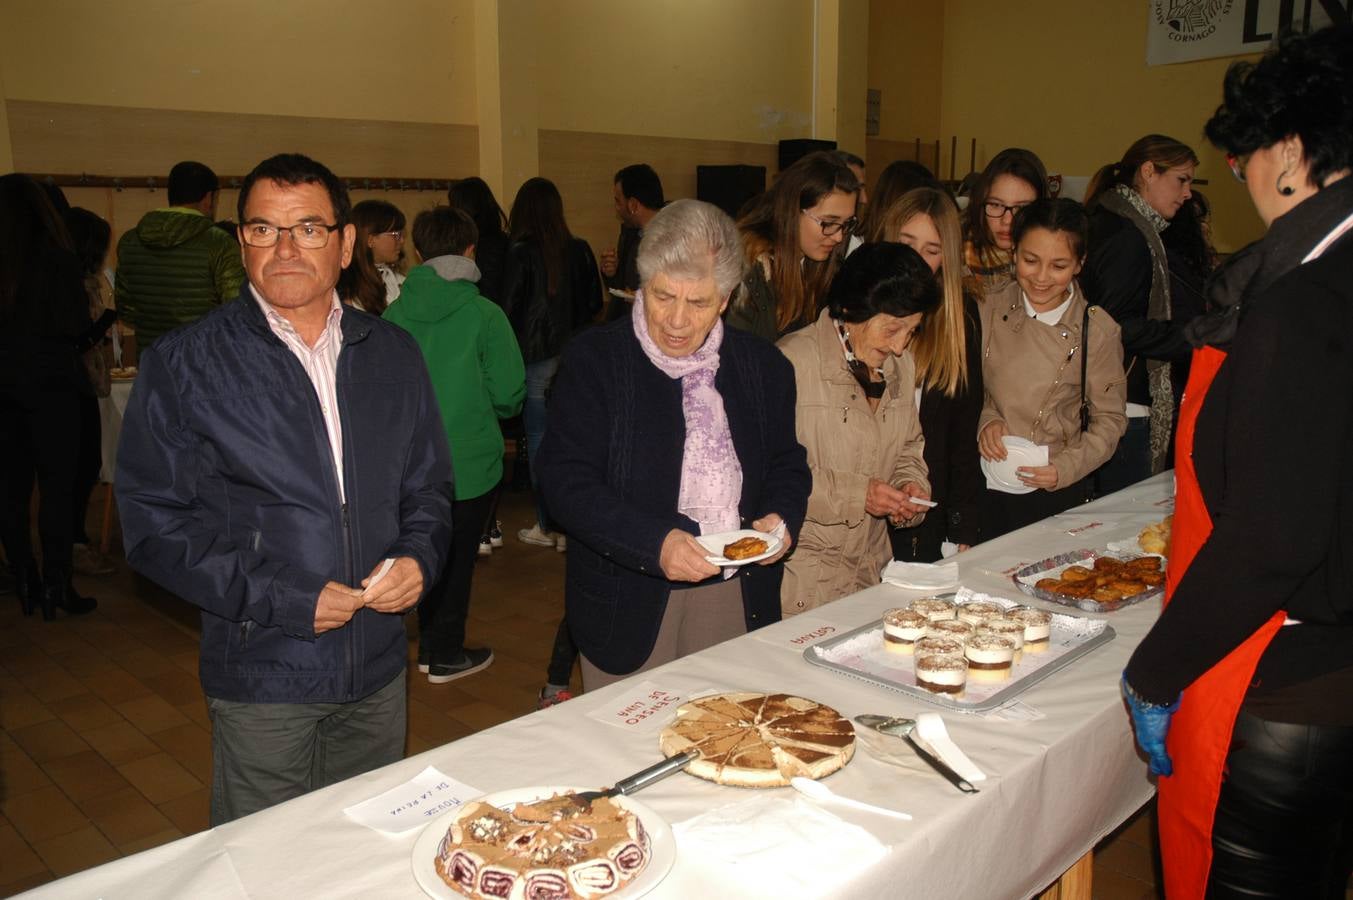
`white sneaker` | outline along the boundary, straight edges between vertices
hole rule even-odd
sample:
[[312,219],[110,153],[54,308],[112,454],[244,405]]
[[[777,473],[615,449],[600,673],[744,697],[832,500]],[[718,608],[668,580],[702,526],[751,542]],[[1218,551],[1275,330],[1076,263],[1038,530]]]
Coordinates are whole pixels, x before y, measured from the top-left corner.
[[567,550],[567,537],[563,534],[557,534],[555,541],[555,548],[558,553],[565,553]]
[[554,547],[556,543],[556,535],[550,532],[542,530],[538,523],[526,529],[521,529],[516,533],[520,541],[532,545],[546,547]]
[[478,556],[483,557],[487,557],[491,555],[493,549],[490,538],[487,536],[482,536],[478,546]]
[[502,521],[495,521],[493,528],[489,531],[488,536],[492,548],[497,549],[504,547],[504,537],[501,529]]

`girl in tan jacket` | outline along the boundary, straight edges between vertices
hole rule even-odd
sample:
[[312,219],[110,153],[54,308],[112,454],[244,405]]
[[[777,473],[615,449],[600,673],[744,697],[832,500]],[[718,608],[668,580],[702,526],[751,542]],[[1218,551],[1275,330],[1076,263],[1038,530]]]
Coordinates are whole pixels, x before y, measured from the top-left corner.
[[923,453],[923,441],[915,401],[914,366],[906,348],[923,315],[939,304],[938,287],[928,266],[913,249],[897,243],[864,244],[848,258],[829,289],[826,307],[815,323],[783,338],[778,346],[793,365],[797,388],[796,431],[807,452],[813,479],[807,514],[796,548],[787,559],[781,593],[782,614],[794,615],[879,583],[881,570],[891,558],[888,525],[918,525],[926,507],[911,500],[930,497]]
[[[1013,224],[1016,282],[987,297],[981,307],[985,401],[978,428],[979,449],[989,476],[983,515],[984,537],[988,539],[1066,510],[1088,499],[1086,478],[1112,455],[1126,427],[1126,389],[1119,327],[1100,307],[1088,305],[1074,282],[1084,260],[1088,221],[1081,205],[1065,198],[1038,201],[1021,210]],[[1022,438],[1047,449],[1048,465],[1022,465],[1015,470],[1016,482],[1004,480],[994,464],[1007,459],[1006,437]]]

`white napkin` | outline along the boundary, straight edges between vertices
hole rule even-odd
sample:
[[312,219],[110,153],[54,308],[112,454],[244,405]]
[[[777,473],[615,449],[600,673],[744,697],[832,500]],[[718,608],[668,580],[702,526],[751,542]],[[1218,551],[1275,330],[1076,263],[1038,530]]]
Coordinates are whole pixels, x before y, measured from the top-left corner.
[[986,774],[975,765],[951,739],[941,717],[937,713],[923,712],[916,715],[916,724],[913,734],[917,739],[929,747],[940,759],[961,776],[971,782],[986,780]]
[[937,563],[922,563],[906,562],[894,560],[883,568],[880,579],[885,583],[905,588],[924,590],[941,590],[957,586],[959,579],[959,569],[956,561],[948,561]]
[[842,820],[808,800],[761,793],[745,800],[719,807],[673,826],[681,858],[712,869],[710,882],[725,885],[724,896],[787,897],[819,896],[842,888],[844,873],[857,872],[876,863],[887,851],[867,830]]

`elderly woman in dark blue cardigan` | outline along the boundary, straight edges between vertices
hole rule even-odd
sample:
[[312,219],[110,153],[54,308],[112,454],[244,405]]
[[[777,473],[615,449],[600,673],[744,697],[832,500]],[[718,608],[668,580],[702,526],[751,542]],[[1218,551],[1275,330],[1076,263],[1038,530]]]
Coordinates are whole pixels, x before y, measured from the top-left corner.
[[[642,284],[631,316],[578,335],[566,350],[553,388],[546,435],[540,454],[540,483],[549,509],[570,536],[566,585],[566,620],[581,652],[584,688],[591,690],[779,620],[780,561],[802,525],[812,481],[804,452],[795,435],[795,381],[791,365],[770,343],[725,325],[720,318],[742,276],[742,254],[734,222],[711,204],[682,199],[661,210],[645,230],[637,258]],[[770,532],[783,525],[786,539],[776,556],[726,572],[711,564],[695,536],[746,528]]]

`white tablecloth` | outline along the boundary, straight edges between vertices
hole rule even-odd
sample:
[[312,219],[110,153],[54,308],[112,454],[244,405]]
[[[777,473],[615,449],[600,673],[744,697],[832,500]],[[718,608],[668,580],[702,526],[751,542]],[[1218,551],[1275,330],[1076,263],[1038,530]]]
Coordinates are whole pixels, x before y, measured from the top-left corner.
[[[1134,748],[1117,683],[1127,658],[1159,613],[1159,601],[1150,601],[1107,615],[1118,637],[1021,695],[1043,718],[1025,722],[943,712],[954,741],[989,775],[977,795],[964,795],[924,767],[911,773],[882,763],[864,748],[828,783],[841,794],[909,811],[912,823],[826,808],[874,835],[887,849],[878,862],[861,871],[843,871],[833,896],[845,898],[1026,898],[1047,885],[1150,798],[1154,789]],[[621,682],[201,834],[75,875],[32,892],[35,897],[174,898],[420,897],[411,872],[411,851],[418,831],[388,837],[349,821],[342,809],[407,781],[428,765],[486,792],[539,784],[606,785],[660,758],[654,737],[626,733],[586,715],[622,699],[634,685]],[[828,703],[849,717],[866,712],[909,715],[932,708],[927,703],[808,664],[796,653],[750,634],[638,677],[687,696],[711,689],[787,691]],[[958,556],[963,585],[1013,598],[1020,597],[1002,571],[1061,552],[1127,537],[1166,514],[1174,485],[1168,473],[1090,505],[979,546]],[[645,790],[639,798],[672,824],[747,797],[749,793],[678,774]],[[669,898],[757,896],[705,861],[680,853],[676,865],[649,897]],[[844,630],[863,624],[918,593],[882,584],[813,612]],[[791,619],[770,627],[796,635],[806,623]],[[833,861],[803,859],[803,865],[831,866]]]

